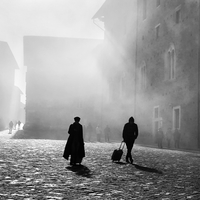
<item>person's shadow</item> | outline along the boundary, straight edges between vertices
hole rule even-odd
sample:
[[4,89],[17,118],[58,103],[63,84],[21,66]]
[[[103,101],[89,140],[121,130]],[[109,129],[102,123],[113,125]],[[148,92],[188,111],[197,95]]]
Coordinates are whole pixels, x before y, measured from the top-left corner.
[[[163,174],[162,171],[152,168],[141,166],[133,163],[132,165],[136,167],[134,168],[144,171],[154,173]],[[122,165],[126,165],[129,163],[121,162],[114,162],[114,163]]]
[[118,161],[114,161],[116,162],[112,162],[120,165],[125,165],[129,164],[124,162]]
[[73,166],[69,166],[65,168],[71,171],[75,172],[76,175],[82,176],[87,178],[91,178],[92,176],[91,172],[89,168],[83,165],[77,165]]
[[133,163],[132,165],[134,165],[136,169],[137,169],[148,172],[154,173],[163,174],[162,171],[152,168],[141,166]]

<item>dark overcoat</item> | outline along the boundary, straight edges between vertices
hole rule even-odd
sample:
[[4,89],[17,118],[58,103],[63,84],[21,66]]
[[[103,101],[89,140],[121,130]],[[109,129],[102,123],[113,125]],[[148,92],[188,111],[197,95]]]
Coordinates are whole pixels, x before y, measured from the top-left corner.
[[[83,159],[81,158],[85,157],[84,141],[83,138],[83,129],[81,124],[74,122],[74,123],[70,125],[68,133],[69,133],[69,136],[64,150],[63,157],[68,160],[70,155],[74,157],[76,156],[80,158],[78,159]],[[74,153],[75,152],[77,153]],[[74,155],[75,154],[77,155]]]
[[135,140],[136,138],[137,140],[138,134],[138,128],[137,124],[133,123],[126,123],[123,130],[123,138],[125,142],[130,142],[130,141],[134,142]]

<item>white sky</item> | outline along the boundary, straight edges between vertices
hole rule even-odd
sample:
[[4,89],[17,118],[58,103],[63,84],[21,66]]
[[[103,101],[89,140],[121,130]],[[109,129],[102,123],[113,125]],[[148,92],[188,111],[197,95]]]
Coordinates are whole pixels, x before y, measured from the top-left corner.
[[25,91],[24,78],[25,80],[24,73],[25,69],[23,65],[23,35],[42,36],[71,37],[90,38],[103,38],[103,34],[102,30],[95,25],[91,19],[93,16],[105,1],[106,0],[0,0],[0,25],[1,29],[0,34],[0,40],[7,42],[11,49],[19,66],[20,71],[17,75],[16,85],[20,86],[23,92]]

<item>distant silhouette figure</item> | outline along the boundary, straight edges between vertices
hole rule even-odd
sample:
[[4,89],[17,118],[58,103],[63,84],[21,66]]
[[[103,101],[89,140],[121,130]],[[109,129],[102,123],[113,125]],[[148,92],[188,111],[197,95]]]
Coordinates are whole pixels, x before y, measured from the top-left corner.
[[88,135],[87,139],[90,143],[91,140],[93,129],[92,125],[90,124],[92,123],[89,123],[86,129],[87,135]]
[[122,134],[124,142],[126,143],[127,149],[126,162],[129,163],[133,163],[133,161],[131,153],[134,143],[138,136],[138,128],[137,124],[134,123],[134,119],[135,118],[131,117],[129,118],[129,122],[125,124],[123,130],[123,134]]
[[68,133],[69,133],[69,135],[65,148],[64,152],[63,157],[68,160],[69,158],[69,156],[71,156],[70,161],[70,165],[82,164],[81,163],[84,156],[85,158],[85,153],[83,135],[83,129],[81,124],[79,123],[80,119],[79,117],[75,117],[74,119],[75,121],[74,123],[70,125]]
[[13,124],[13,130],[16,130],[17,122],[18,121],[14,121]]
[[162,146],[164,134],[163,133],[162,127],[161,126],[158,130],[157,136],[158,138],[157,139],[158,143],[158,147],[161,148],[163,148],[163,144]]
[[111,132],[109,126],[107,125],[104,130],[105,140],[105,142],[110,142],[110,134]]
[[180,141],[180,136],[181,136],[179,131],[177,127],[174,131],[174,136],[175,148],[179,148],[180,146],[179,147]]
[[20,130],[21,122],[22,121],[19,121],[17,122],[18,126],[18,130]]
[[100,142],[101,142],[101,130],[99,126],[97,126],[96,129],[97,141]]
[[9,134],[12,134],[13,127],[14,125],[12,121],[10,121],[9,124]]
[[167,146],[169,149],[171,145],[171,141],[172,133],[171,128],[168,128],[165,136],[167,142]]

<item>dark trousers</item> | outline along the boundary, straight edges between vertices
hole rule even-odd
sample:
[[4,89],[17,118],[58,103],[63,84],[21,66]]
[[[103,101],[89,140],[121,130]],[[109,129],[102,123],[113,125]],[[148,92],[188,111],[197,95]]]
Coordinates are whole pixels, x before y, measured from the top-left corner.
[[132,140],[128,141],[125,141],[127,147],[127,151],[126,160],[127,162],[131,162],[132,164],[133,161],[131,153],[134,143],[135,140],[130,141]]

